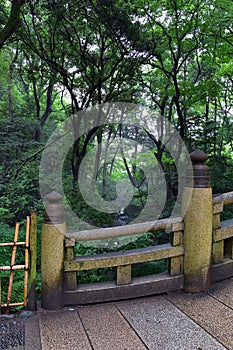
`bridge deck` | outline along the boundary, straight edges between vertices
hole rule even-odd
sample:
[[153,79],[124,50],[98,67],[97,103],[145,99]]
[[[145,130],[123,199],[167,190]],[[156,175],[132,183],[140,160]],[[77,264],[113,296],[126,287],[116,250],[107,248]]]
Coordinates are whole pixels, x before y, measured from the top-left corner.
[[217,284],[209,289],[208,293],[192,294],[187,294],[179,292],[134,300],[82,306],[71,308],[67,307],[60,311],[46,311],[39,309],[37,313],[24,321],[25,325],[25,346],[19,347],[11,347],[11,349],[40,350],[58,350],[62,349],[71,350],[168,350],[214,350],[233,349],[233,278]]
[[182,350],[214,350],[233,349],[233,278],[212,286],[207,293],[195,294],[187,294],[180,292],[152,297],[120,302],[114,302],[89,306],[83,306],[72,308],[66,308],[60,312],[38,310],[37,315],[26,320],[25,329],[26,350],[58,350],[62,349],[71,350],[148,350]]

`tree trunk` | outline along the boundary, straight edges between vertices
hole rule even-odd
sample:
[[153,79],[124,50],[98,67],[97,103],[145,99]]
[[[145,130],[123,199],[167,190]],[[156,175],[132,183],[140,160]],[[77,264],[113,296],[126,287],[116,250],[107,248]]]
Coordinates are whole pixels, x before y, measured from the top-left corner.
[[12,123],[14,118],[13,113],[13,109],[12,92],[12,85],[13,75],[14,65],[17,60],[18,56],[18,51],[16,51],[15,56],[14,56],[9,68],[8,85],[8,103],[9,119],[10,123]]

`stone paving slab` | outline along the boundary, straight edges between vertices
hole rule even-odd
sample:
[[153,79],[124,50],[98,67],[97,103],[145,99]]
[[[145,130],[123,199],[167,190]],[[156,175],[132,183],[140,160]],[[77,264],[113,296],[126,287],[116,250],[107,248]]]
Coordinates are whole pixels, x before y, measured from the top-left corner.
[[139,335],[150,350],[224,350],[225,348],[194,322],[186,316],[169,301],[162,297],[156,297],[145,301],[134,301],[126,303],[117,303],[117,307]]
[[180,292],[169,296],[168,299],[184,313],[193,320],[222,344],[228,349],[231,350],[233,349],[233,310],[229,308],[221,302],[217,300],[211,296],[205,293],[193,294],[188,294]]
[[208,294],[212,296],[220,301],[224,304],[228,306],[233,309],[233,279],[227,279],[229,280],[225,280],[214,285],[209,289]]
[[[126,301],[112,302],[103,304],[65,308],[60,311],[46,311],[40,308],[36,314],[25,321],[25,345],[24,350],[117,350],[218,350],[233,350],[233,278],[212,286],[207,293],[191,294],[180,292],[164,295]],[[18,346],[11,349],[23,350]]]
[[108,304],[103,305],[89,307],[79,308],[78,311],[79,314],[92,346],[94,350],[149,350],[143,343],[118,310],[115,305],[111,304],[107,305]]
[[70,350],[93,350],[89,342],[81,322],[76,311],[71,311],[63,310],[58,312],[43,314],[40,315],[39,324],[40,330],[41,346],[42,350],[63,350],[61,349]]
[[25,345],[24,350],[41,350],[40,332],[39,327],[39,321],[38,317],[34,317],[34,316],[25,320]]

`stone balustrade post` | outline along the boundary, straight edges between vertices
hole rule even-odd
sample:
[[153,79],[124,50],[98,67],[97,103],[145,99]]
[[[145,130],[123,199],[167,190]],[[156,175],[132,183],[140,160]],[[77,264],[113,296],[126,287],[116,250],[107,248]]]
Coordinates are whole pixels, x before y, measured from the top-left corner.
[[184,190],[183,201],[184,227],[184,245],[185,249],[184,264],[184,291],[193,293],[203,291],[207,289],[209,284],[209,274],[211,265],[212,243],[212,225],[213,218],[212,189],[210,185],[209,167],[203,163],[209,158],[205,153],[199,150],[196,150],[190,154],[193,167],[188,170],[187,177],[186,186]]
[[66,231],[66,226],[64,222],[64,218],[63,207],[59,202],[62,198],[62,196],[54,191],[44,198],[49,202],[45,207],[44,222],[42,226],[41,251],[41,273],[42,293],[41,302],[43,308],[52,310],[61,308],[63,305],[62,299],[63,289],[62,285],[63,277],[64,251],[64,243]]

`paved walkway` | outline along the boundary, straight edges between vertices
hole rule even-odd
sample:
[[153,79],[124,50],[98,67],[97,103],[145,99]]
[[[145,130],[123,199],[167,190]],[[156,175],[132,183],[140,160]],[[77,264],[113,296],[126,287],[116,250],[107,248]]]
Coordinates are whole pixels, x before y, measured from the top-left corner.
[[[61,311],[49,311],[39,310],[36,315],[29,318],[25,321],[25,350],[119,350],[214,350],[233,349],[233,278],[214,285],[207,293],[191,295],[180,292],[128,301],[100,304],[96,305],[65,308]],[[16,349],[24,349],[20,347]]]

